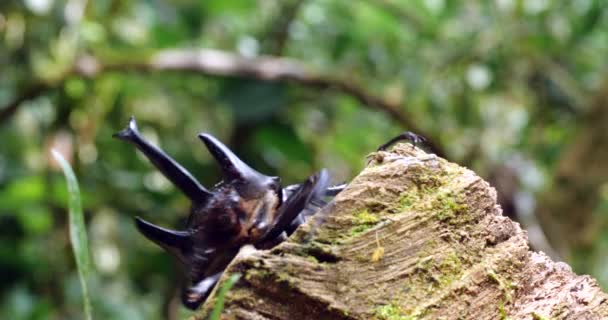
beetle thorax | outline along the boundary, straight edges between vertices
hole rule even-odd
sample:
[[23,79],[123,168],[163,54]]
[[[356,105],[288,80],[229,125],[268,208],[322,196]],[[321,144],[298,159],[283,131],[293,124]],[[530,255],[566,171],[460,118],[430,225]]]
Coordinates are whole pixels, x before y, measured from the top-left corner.
[[214,190],[214,196],[203,206],[193,209],[188,222],[188,228],[195,238],[203,240],[207,243],[218,243],[237,245],[248,243],[255,243],[265,232],[275,217],[280,202],[279,197],[275,190],[269,189],[254,198],[243,198],[231,185],[222,185]]
[[276,217],[280,201],[279,195],[273,190],[267,190],[261,198],[250,200],[241,200],[241,207],[247,212],[251,212],[251,216],[247,223],[246,230],[249,243],[255,243],[268,229]]

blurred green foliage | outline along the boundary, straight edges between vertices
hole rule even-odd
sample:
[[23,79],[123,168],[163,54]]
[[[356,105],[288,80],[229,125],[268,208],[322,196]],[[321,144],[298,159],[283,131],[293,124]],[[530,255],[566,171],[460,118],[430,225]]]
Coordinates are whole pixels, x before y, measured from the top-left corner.
[[[92,55],[108,63],[115,61],[138,61],[166,48],[214,48],[248,57],[270,55],[291,57],[332,77],[341,77],[358,83],[370,94],[403,106],[401,111],[446,150],[446,156],[487,176],[497,164],[511,163],[520,178],[522,199],[532,199],[549,185],[559,156],[583,124],[582,117],[589,108],[591,97],[605,79],[608,51],[608,11],[601,0],[556,1],[542,0],[449,1],[445,0],[332,0],[187,1],[183,0],[127,1],[109,0],[7,0],[0,3],[0,108],[29,91],[37,93],[9,114],[0,109],[0,263],[0,319],[82,319],[82,304],[77,273],[69,248],[67,212],[67,186],[48,150],[57,148],[72,164],[80,181],[93,261],[99,276],[89,286],[97,319],[159,319],[175,313],[179,269],[163,252],[137,234],[131,219],[138,214],[160,225],[177,227],[185,220],[189,203],[129,145],[110,138],[134,114],[144,135],[177,159],[208,187],[220,180],[218,168],[196,137],[197,132],[208,131],[232,147],[244,160],[264,173],[280,175],[286,183],[299,182],[318,169],[327,166],[337,183],[351,178],[363,167],[366,155],[386,139],[406,129],[384,112],[364,105],[351,96],[330,89],[188,72],[141,72],[117,69],[90,77],[68,75],[77,56]],[[608,261],[605,254],[608,243],[608,231],[602,232],[580,259],[586,261],[578,271],[591,272],[608,286]],[[608,185],[604,186],[596,215],[608,221]],[[524,201],[522,206],[532,212],[533,201]]]

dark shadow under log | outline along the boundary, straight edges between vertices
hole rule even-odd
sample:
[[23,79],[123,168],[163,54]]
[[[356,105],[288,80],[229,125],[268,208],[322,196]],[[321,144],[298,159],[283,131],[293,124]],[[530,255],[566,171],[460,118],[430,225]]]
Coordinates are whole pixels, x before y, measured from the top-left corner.
[[[242,251],[223,276],[237,272],[244,276],[227,295],[222,319],[370,319],[393,320],[434,319],[608,319],[608,295],[602,292],[593,278],[575,275],[566,264],[552,261],[543,254],[529,251],[526,234],[518,225],[502,215],[496,200],[495,190],[473,172],[402,143],[390,151],[371,154],[369,164],[336,199],[315,216],[324,222],[311,234],[315,220],[303,226],[287,241],[269,251]],[[215,300],[210,298],[194,318],[203,320],[213,307]]]

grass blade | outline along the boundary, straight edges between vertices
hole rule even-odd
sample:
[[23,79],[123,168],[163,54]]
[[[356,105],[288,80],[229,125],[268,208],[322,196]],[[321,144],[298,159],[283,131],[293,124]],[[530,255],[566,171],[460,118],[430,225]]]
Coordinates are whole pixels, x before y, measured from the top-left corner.
[[92,320],[92,310],[88,293],[87,282],[91,272],[91,268],[87,237],[78,184],[76,177],[70,165],[59,152],[52,150],[53,157],[60,164],[67,182],[69,197],[68,203],[69,207],[69,224],[70,240],[73,250],[82,290],[85,315],[87,320]]
[[216,302],[213,310],[210,316],[209,320],[219,320],[222,312],[224,308],[224,299],[227,292],[233,287],[236,282],[240,279],[241,275],[237,273],[231,275],[229,279],[223,284],[219,291],[217,295]]

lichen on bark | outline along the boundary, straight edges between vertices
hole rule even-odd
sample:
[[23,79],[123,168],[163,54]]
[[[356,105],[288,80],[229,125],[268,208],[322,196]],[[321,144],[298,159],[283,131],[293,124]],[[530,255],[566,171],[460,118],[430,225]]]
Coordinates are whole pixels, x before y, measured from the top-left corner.
[[[233,290],[228,293],[222,319],[368,319],[391,320],[436,319],[577,319],[602,319],[608,317],[608,297],[590,277],[574,275],[566,264],[553,262],[543,254],[529,251],[525,232],[518,225],[502,215],[493,188],[471,171],[405,144],[399,144],[390,151],[370,154],[368,166],[328,205],[319,211],[311,221],[299,228],[289,240],[268,251],[250,251],[240,253],[227,270],[226,274],[237,272],[243,275]],[[214,305],[212,297],[205,304],[194,319],[204,319]]]

